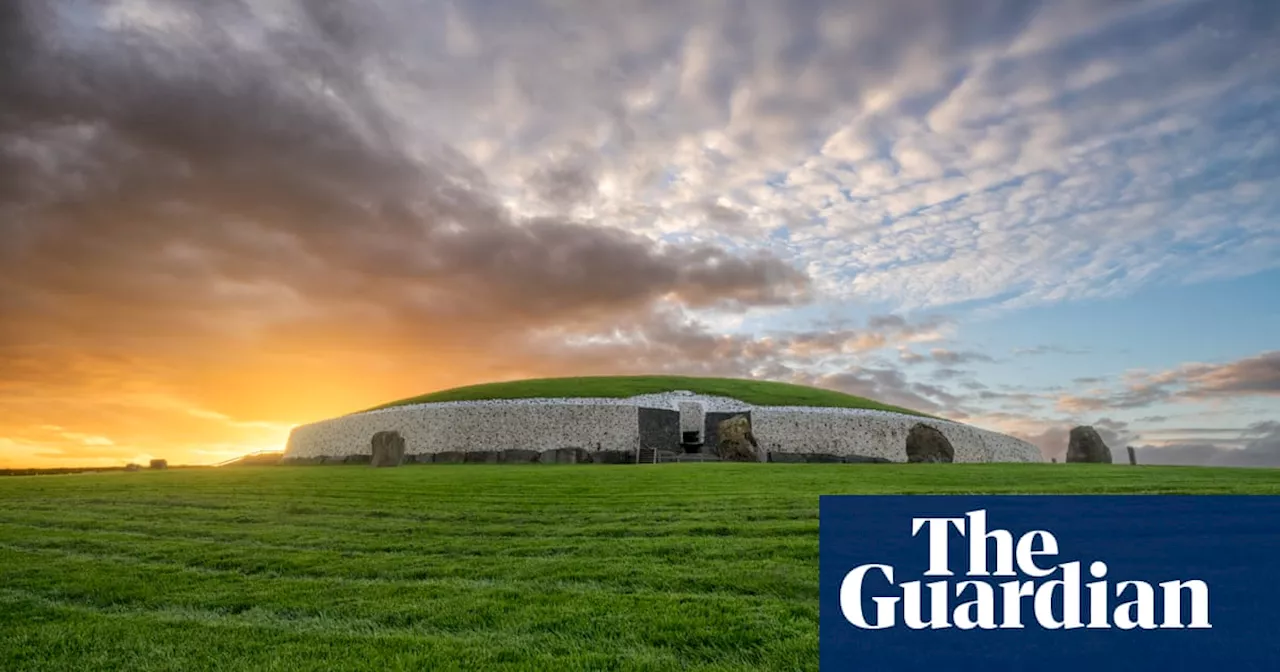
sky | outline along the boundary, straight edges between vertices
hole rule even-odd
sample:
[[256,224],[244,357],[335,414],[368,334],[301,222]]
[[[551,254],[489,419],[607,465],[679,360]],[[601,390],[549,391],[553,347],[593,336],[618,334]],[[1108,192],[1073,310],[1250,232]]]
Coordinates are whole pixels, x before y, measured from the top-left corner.
[[1061,460],[1072,425],[1095,425],[1120,459],[1131,445],[1144,463],[1280,466],[1280,3],[1263,0],[866,1],[726,0],[304,2],[300,0],[9,0],[0,4],[0,466],[105,466],[162,457],[175,464],[210,464],[256,450],[282,449],[291,427],[399,398],[464,384],[539,376],[655,373],[757,377],[840,389],[1022,437]]

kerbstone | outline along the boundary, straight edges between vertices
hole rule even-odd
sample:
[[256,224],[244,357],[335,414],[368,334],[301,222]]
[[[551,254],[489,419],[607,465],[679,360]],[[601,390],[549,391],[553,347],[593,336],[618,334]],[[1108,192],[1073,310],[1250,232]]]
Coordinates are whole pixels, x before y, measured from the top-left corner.
[[954,461],[954,448],[948,439],[938,428],[922,423],[918,423],[911,428],[906,438],[906,452],[909,463],[949,463]]
[[545,464],[567,464],[588,463],[592,461],[592,455],[582,448],[576,447],[565,447],[543,451],[540,455],[538,461]]
[[591,454],[591,458],[593,462],[603,464],[621,464],[634,463],[636,459],[636,455],[634,451],[596,451]]
[[532,463],[538,461],[541,453],[538,451],[523,449],[509,449],[501,452],[499,461],[503,463]]
[[859,455],[848,455],[843,457],[843,462],[848,463],[892,463],[892,461],[882,457]]
[[759,445],[751,430],[750,419],[745,415],[737,415],[720,422],[717,428],[718,440],[716,454],[723,460],[729,461],[752,462],[759,461]]
[[392,467],[399,466],[405,461],[405,439],[396,431],[379,431],[372,436],[371,443],[371,457],[370,464],[375,467]]

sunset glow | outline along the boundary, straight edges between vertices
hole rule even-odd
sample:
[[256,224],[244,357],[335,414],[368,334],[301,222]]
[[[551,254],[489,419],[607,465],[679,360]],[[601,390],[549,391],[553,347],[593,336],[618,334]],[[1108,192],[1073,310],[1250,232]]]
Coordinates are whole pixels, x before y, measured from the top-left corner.
[[1118,449],[1134,444],[1149,463],[1280,465],[1280,13],[1276,3],[1202,1],[601,3],[64,1],[0,2],[0,467],[110,466],[162,457],[174,464],[212,464],[247,452],[282,449],[290,427],[408,396],[471,383],[539,376],[648,373],[752,377],[827,387],[1021,436],[1060,456],[1071,425],[1091,423]]

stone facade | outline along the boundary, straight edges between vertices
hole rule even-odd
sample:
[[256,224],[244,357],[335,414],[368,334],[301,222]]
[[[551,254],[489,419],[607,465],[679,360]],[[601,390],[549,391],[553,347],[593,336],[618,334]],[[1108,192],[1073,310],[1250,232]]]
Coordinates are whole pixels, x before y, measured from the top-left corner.
[[[485,461],[506,451],[539,451],[574,448],[590,453],[633,455],[640,447],[679,451],[680,431],[699,418],[705,444],[714,447],[720,421],[739,415],[748,416],[763,459],[776,462],[793,461],[786,457],[824,455],[859,461],[871,459],[907,462],[906,441],[910,428],[920,422],[941,432],[954,449],[954,462],[1043,462],[1036,446],[1005,435],[953,422],[879,411],[834,408],[749,406],[738,400],[687,394],[645,395],[628,399],[545,399],[450,402],[397,407],[336,418],[294,428],[284,458],[292,461],[369,456],[372,436],[381,431],[396,431],[404,438],[406,462]],[[689,403],[702,407],[693,413]]]
[[668,449],[679,444],[681,439],[680,412],[674,410],[655,408],[639,407],[638,412],[639,431],[641,448],[653,448]]
[[950,421],[926,419],[894,413],[861,411],[857,409],[824,409],[801,407],[757,407],[752,414],[753,431],[765,451],[784,453],[877,457],[896,462],[907,462],[906,440],[911,427],[920,422],[940,430],[955,450],[954,462],[1043,462],[1041,452],[1033,445],[1009,436]]
[[536,404],[471,404],[452,403],[407,406],[340,417],[295,428],[289,437],[286,458],[369,454],[371,437],[379,431],[395,431],[405,438],[405,454],[492,451],[519,449],[542,451],[556,448],[579,447],[592,451],[606,450],[635,451],[639,441],[638,408],[634,406],[615,404],[599,405],[554,403]]

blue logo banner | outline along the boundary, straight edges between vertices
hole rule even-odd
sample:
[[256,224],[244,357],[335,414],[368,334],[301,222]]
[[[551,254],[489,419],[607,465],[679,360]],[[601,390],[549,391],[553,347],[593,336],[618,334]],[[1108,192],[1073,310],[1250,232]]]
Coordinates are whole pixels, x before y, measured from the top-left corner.
[[1264,496],[823,496],[820,500],[820,662],[822,671],[1015,670],[1094,672],[1102,670],[1280,670],[1280,497]]

